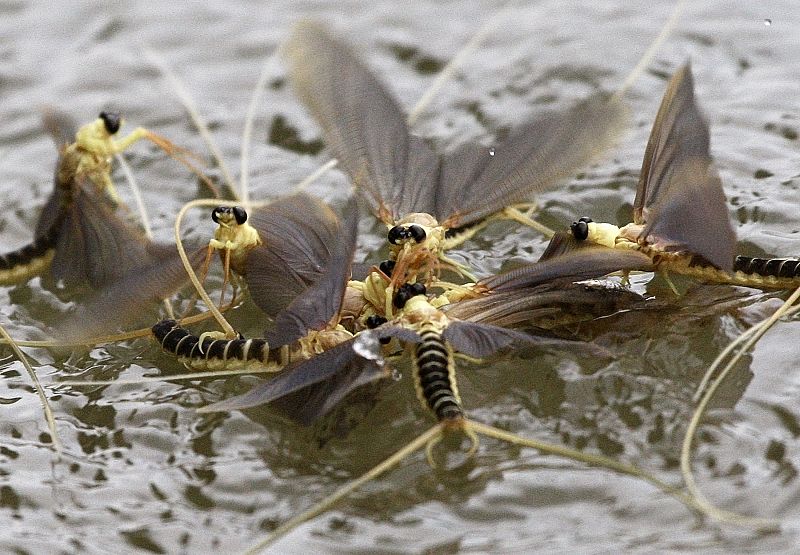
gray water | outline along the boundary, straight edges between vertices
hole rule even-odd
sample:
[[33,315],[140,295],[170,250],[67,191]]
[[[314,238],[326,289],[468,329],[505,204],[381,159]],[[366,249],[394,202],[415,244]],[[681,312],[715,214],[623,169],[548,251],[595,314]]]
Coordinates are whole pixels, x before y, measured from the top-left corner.
[[[375,409],[363,416],[354,404],[350,434],[340,438],[324,426],[302,430],[269,410],[200,417],[193,409],[249,386],[250,378],[87,387],[54,386],[59,378],[127,379],[181,370],[148,339],[82,350],[26,349],[53,405],[65,455],[55,458],[37,397],[22,366],[7,348],[0,349],[0,551],[21,553],[226,553],[244,550],[279,524],[377,463],[434,423],[414,397],[408,373],[383,391]],[[256,116],[250,168],[251,195],[259,199],[281,196],[329,158],[318,146],[320,131],[291,95],[276,49],[296,19],[322,19],[348,39],[408,109],[424,94],[435,74],[498,8],[497,2],[270,2],[164,3],[39,2],[6,0],[0,4],[0,181],[2,251],[27,244],[51,182],[55,151],[40,126],[39,107],[54,104],[82,122],[109,108],[195,152],[207,152],[170,84],[142,52],[150,47],[176,72],[208,121],[233,173],[238,176],[244,115],[260,71],[267,62],[268,84]],[[678,502],[641,481],[486,439],[474,459],[454,471],[432,470],[419,454],[276,544],[274,552],[482,553],[487,552],[795,552],[800,521],[800,485],[797,479],[800,383],[793,357],[800,334],[798,321],[781,322],[763,338],[724,388],[703,428],[694,462],[700,487],[712,501],[732,511],[781,520],[781,531],[770,535],[699,519]],[[581,215],[625,223],[629,216],[644,145],[669,75],[686,60],[692,60],[698,98],[711,126],[713,148],[743,254],[800,254],[799,181],[800,9],[795,0],[705,2],[689,6],[673,34],[626,96],[632,111],[629,125],[612,154],[563,187],[540,197],[542,221],[557,227]],[[616,316],[595,337],[617,355],[612,361],[596,361],[582,354],[534,354],[461,368],[458,384],[471,417],[525,436],[605,454],[644,467],[668,482],[679,483],[677,453],[692,406],[689,398],[706,367],[730,339],[777,307],[776,295],[745,289],[696,287],[665,312]],[[534,2],[511,9],[414,126],[444,148],[472,138],[491,143],[493,133],[545,109],[568,106],[598,90],[613,91],[620,85],[670,14],[671,2]],[[196,178],[152,147],[136,145],[127,157],[141,185],[157,238],[168,239],[177,209],[197,194]],[[45,324],[69,307],[37,280],[0,290],[0,321],[16,339],[41,339]],[[511,257],[536,258],[545,245],[539,235],[511,224],[498,224],[466,246],[463,257],[485,275]],[[310,192],[339,203],[347,194],[347,181],[335,170],[310,187]],[[189,215],[186,236],[203,240],[212,231],[204,211]],[[234,316],[235,325],[253,333],[262,323],[247,305]],[[376,226],[361,250],[381,244]],[[665,286],[651,283],[648,293],[669,297]]]

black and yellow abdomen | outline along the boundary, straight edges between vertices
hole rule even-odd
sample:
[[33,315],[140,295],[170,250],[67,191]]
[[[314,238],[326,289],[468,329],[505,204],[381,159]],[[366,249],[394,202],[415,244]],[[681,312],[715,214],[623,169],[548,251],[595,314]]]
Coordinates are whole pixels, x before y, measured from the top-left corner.
[[421,342],[416,346],[414,362],[414,378],[418,399],[434,413],[439,421],[450,420],[461,420],[464,415],[455,380],[453,353],[448,344],[444,341],[440,332],[430,325],[423,325],[420,332]]
[[0,256],[0,285],[9,285],[23,282],[36,275],[43,273],[50,265],[54,257],[61,221],[59,218],[46,233],[36,238],[33,243]]
[[783,258],[761,258],[755,257],[737,256],[734,265],[734,271],[738,271],[748,274],[755,274],[767,277],[786,278],[790,279],[797,278],[800,285],[800,260]]
[[211,370],[256,367],[261,368],[278,363],[271,359],[269,346],[266,340],[257,338],[251,339],[222,339],[211,337],[200,337],[192,334],[184,328],[180,327],[176,321],[168,319],[159,322],[151,328],[152,333],[164,350],[177,356],[179,361],[194,368]]

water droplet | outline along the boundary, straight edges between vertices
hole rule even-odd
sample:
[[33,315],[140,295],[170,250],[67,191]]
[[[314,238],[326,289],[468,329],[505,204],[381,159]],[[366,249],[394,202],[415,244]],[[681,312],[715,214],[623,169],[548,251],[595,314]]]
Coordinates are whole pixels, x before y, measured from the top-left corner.
[[490,156],[494,156],[496,152],[494,147],[490,147],[488,152]]
[[766,26],[770,26],[772,24],[772,20],[768,18],[764,19],[764,25]]
[[400,381],[402,379],[403,373],[396,369],[393,369],[391,375],[392,380],[396,381]]
[[384,362],[381,352],[381,346],[378,338],[375,334],[367,332],[363,332],[353,341],[353,350],[362,357],[368,360],[375,361],[378,365],[383,366]]

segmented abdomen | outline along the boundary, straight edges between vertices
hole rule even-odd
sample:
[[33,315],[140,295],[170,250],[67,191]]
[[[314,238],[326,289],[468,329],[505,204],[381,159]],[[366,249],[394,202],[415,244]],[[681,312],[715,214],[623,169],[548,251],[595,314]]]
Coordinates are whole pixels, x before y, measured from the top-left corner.
[[734,271],[740,271],[747,274],[757,274],[763,276],[770,276],[782,278],[791,278],[800,277],[800,260],[795,259],[777,258],[771,258],[771,259],[742,256],[737,256],[734,265]]
[[269,346],[265,339],[216,339],[212,337],[206,337],[200,343],[200,338],[179,325],[175,320],[167,319],[159,322],[151,328],[153,335],[159,342],[164,350],[175,355],[191,366],[201,368],[218,368],[235,366],[250,362],[265,364],[269,363]]
[[63,215],[57,218],[46,232],[38,237],[30,244],[10,252],[0,255],[0,284],[8,284],[17,283],[28,279],[44,271],[49,265],[53,256],[53,250],[57,243],[61,226],[63,219]]
[[421,401],[429,407],[440,421],[460,419],[464,416],[455,381],[454,365],[452,351],[443,339],[440,333],[431,326],[426,326],[420,332],[421,342],[416,346],[415,367],[414,377],[418,395]]

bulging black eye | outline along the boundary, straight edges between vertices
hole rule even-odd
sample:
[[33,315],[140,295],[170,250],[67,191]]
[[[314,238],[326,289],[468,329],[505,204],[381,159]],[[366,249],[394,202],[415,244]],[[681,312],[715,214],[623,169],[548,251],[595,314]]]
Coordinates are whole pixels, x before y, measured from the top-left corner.
[[214,223],[219,223],[219,215],[224,213],[228,211],[228,208],[223,206],[218,206],[212,210],[211,216]]
[[570,229],[574,237],[578,240],[582,241],[588,239],[588,223],[584,221],[580,221],[571,223]]
[[373,329],[387,322],[387,318],[377,315],[370,315],[366,320],[366,325],[368,329]]
[[412,296],[421,295],[426,295],[426,287],[421,283],[415,283],[408,286],[408,288]]
[[98,116],[103,120],[106,131],[111,135],[115,134],[119,131],[121,124],[121,117],[119,113],[102,111]]
[[379,270],[388,277],[391,277],[393,271],[395,266],[395,261],[390,260],[386,260],[381,262],[379,266]]
[[405,306],[407,302],[411,297],[411,296],[407,289],[406,290],[402,285],[395,295],[393,300],[393,304],[396,308],[401,309]]
[[408,228],[408,232],[410,236],[415,242],[419,243],[425,240],[426,236],[426,232],[421,226],[417,225],[412,225]]
[[587,217],[582,217],[577,221],[582,222],[584,222],[588,224],[588,223],[592,223],[593,221],[591,218]]
[[402,226],[395,226],[389,230],[388,235],[388,241],[392,244],[397,244],[405,236],[405,231]]
[[233,207],[232,211],[234,215],[236,222],[240,225],[244,224],[247,220],[248,216],[246,211],[242,206]]

